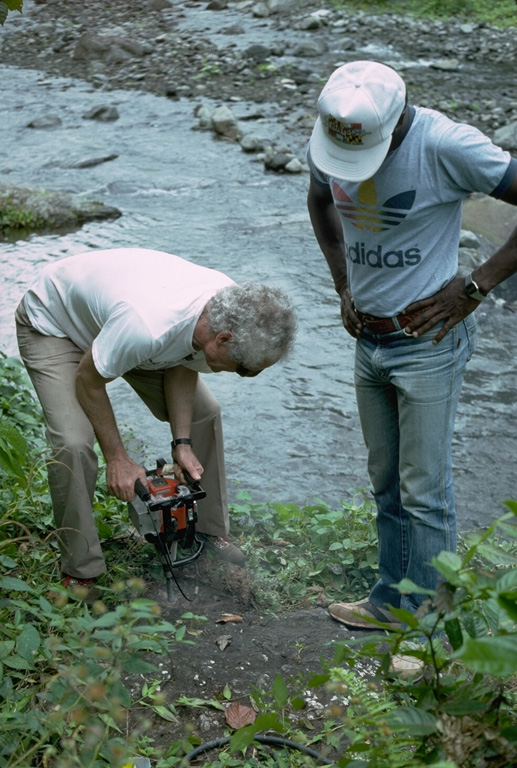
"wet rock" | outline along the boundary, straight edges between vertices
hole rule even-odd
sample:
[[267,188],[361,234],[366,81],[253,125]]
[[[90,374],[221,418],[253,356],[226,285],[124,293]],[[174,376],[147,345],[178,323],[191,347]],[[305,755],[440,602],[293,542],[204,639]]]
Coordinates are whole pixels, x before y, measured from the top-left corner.
[[211,118],[212,125],[216,133],[219,135],[232,140],[238,140],[242,134],[238,126],[237,120],[231,110],[227,107],[223,105],[216,108],[213,112]]
[[37,118],[28,123],[27,127],[35,129],[49,129],[57,127],[61,125],[62,123],[61,119],[57,116],[53,115],[47,115],[40,118]]
[[295,174],[299,174],[304,170],[304,166],[301,161],[297,158],[293,158],[285,164],[284,169],[287,173]]
[[211,2],[206,6],[207,10],[217,11],[222,10],[224,10],[228,5],[228,0],[211,0]]
[[96,107],[90,110],[83,115],[83,119],[95,120],[101,122],[109,122],[118,120],[120,116],[116,107],[103,105],[102,106]]
[[327,51],[327,45],[323,40],[317,39],[309,39],[301,42],[296,45],[293,50],[293,55],[299,57],[318,57]]
[[136,57],[141,58],[150,52],[149,48],[134,40],[118,37],[102,36],[90,31],[83,34],[79,39],[76,45],[73,55],[73,60],[88,62],[96,60],[106,61],[112,63],[119,63],[124,62]]
[[270,53],[270,49],[263,45],[258,44],[254,44],[247,48],[244,52],[244,56],[257,62],[263,62],[269,57]]
[[68,167],[79,169],[84,168],[88,168],[96,166],[104,163],[109,162],[117,158],[119,154],[112,154],[104,156],[98,157],[88,158],[78,161],[74,163]]
[[445,71],[454,71],[459,69],[459,63],[458,59],[440,59],[435,61],[431,62],[430,67],[434,69]]
[[298,10],[298,5],[292,0],[267,0],[267,6],[271,14],[288,14],[292,12]]
[[462,229],[460,233],[460,241],[459,245],[461,248],[474,249],[478,249],[482,246],[478,237],[474,232],[467,230]]
[[311,15],[301,19],[296,25],[296,28],[302,30],[312,30],[319,29],[323,23],[321,17]]
[[504,149],[511,151],[517,151],[517,120],[496,130],[493,136],[493,141]]
[[264,141],[254,134],[244,134],[240,140],[240,144],[243,151],[249,153],[258,152],[264,149]]
[[292,161],[296,159],[292,153],[284,150],[276,150],[272,149],[266,153],[264,160],[264,165],[266,169],[276,172],[284,171],[287,165]]
[[122,214],[117,208],[104,205],[100,202],[89,200],[67,192],[56,192],[39,188],[33,188],[4,184],[0,184],[0,230],[22,229],[31,232],[54,230],[65,228],[78,228],[88,221],[118,218]]
[[253,16],[261,18],[266,18],[270,16],[270,12],[268,7],[266,3],[260,2],[253,6],[252,10]]

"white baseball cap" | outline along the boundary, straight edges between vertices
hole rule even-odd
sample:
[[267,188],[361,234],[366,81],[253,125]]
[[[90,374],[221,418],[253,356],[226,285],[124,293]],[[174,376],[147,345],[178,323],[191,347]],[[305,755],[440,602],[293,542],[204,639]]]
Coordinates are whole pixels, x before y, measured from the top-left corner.
[[363,181],[373,176],[382,164],[389,150],[392,134],[406,103],[406,89],[404,81],[391,67],[372,61],[354,61],[339,67],[331,76],[322,90],[318,100],[318,117],[310,141],[310,154],[315,165],[326,174],[351,181]]

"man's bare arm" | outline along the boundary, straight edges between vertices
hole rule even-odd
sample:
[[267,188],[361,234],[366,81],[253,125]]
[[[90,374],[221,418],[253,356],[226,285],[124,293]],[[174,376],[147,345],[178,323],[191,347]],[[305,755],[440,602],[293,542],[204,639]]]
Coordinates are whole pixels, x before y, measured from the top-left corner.
[[[421,310],[421,314],[406,327],[406,332],[412,332],[413,336],[417,337],[425,333],[443,320],[444,324],[433,340],[436,344],[443,339],[450,329],[478,307],[480,302],[467,296],[464,289],[465,281],[463,277],[455,277],[445,288],[429,298],[414,303],[408,307],[406,311]],[[512,232],[506,242],[486,261],[472,272],[472,277],[479,287],[481,292],[486,295],[492,289],[517,272],[517,226]],[[517,173],[509,188],[501,200],[517,207]]]
[[77,369],[76,382],[76,390],[78,399],[83,409],[91,422],[103,454],[106,460],[106,480],[109,493],[122,501],[131,501],[135,496],[134,485],[137,478],[147,485],[144,469],[129,458],[122,442],[106,387],[110,380],[100,376],[95,367],[90,349],[86,352]]
[[341,223],[330,190],[321,187],[311,178],[307,201],[310,218],[317,241],[330,269],[336,289],[341,301],[341,314],[344,327],[356,339],[360,334],[362,326],[355,312],[353,299],[348,288],[345,246]]
[[[175,439],[191,437],[191,429],[194,401],[198,378],[197,372],[182,366],[176,366],[166,370],[164,383],[165,393],[171,427]],[[193,446],[186,444],[180,444],[174,450],[175,474],[179,480],[183,480],[182,469],[187,470],[194,480],[200,480],[203,473],[203,467],[195,455]]]

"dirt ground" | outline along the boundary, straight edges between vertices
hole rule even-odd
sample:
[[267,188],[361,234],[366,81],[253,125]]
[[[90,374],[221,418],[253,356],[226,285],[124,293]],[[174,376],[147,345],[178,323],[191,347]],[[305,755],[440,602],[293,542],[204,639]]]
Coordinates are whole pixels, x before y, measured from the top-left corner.
[[[146,595],[157,601],[161,608],[163,618],[177,624],[180,617],[188,613],[202,618],[188,619],[185,639],[194,642],[177,644],[170,658],[158,660],[162,691],[168,702],[176,703],[183,697],[218,702],[224,705],[236,702],[247,707],[253,706],[250,696],[255,687],[267,693],[272,690],[276,674],[283,678],[291,693],[301,695],[307,704],[295,717],[306,732],[317,732],[334,696],[322,686],[310,689],[307,684],[312,677],[323,672],[323,665],[332,661],[334,643],[373,634],[365,631],[351,632],[330,617],[326,609],[328,600],[324,594],[318,594],[316,603],[297,610],[275,614],[269,612],[266,605],[260,611],[255,602],[253,572],[244,567],[224,564],[204,551],[195,563],[177,571],[178,583],[173,589],[173,603],[167,600],[165,581],[153,572],[154,578],[147,579]],[[152,731],[154,740],[165,748],[173,741],[187,735],[195,736],[205,743],[232,732],[226,724],[225,712],[209,705],[177,707],[179,722],[175,724],[155,718]],[[360,674],[370,678],[375,672],[374,663],[357,667]],[[134,676],[129,683],[133,693],[137,693],[143,679]],[[231,698],[224,698],[225,687],[231,690]]]

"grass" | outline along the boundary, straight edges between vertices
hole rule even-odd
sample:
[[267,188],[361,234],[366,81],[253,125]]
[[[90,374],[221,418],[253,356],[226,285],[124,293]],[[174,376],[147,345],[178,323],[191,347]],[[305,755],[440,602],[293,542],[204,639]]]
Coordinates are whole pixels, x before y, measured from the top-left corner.
[[384,13],[401,14],[409,14],[419,18],[441,19],[445,20],[453,18],[479,23],[484,22],[502,28],[517,26],[517,4],[512,0],[372,0],[331,0],[331,4],[335,7],[355,11],[359,10],[374,14]]

